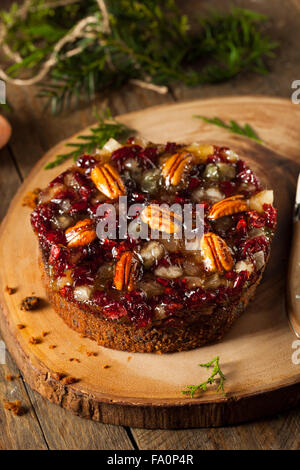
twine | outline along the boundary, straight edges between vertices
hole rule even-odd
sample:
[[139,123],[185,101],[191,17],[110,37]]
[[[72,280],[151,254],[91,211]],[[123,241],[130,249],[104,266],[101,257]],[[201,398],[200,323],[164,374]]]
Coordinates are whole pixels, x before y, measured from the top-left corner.
[[[47,75],[51,68],[58,63],[58,54],[67,43],[71,42],[80,37],[89,38],[97,37],[95,33],[86,31],[87,26],[98,23],[98,19],[94,16],[89,16],[79,21],[64,37],[58,41],[50,55],[36,75],[27,79],[19,79],[8,76],[4,70],[0,69],[0,78],[8,83],[20,86],[28,86],[33,85],[43,80]],[[20,63],[22,59],[18,53],[11,50],[7,44],[3,44],[7,31],[6,27],[3,23],[0,27],[0,45],[7,56],[16,63]],[[104,0],[96,0],[102,17],[102,32],[105,34],[110,34],[111,30],[108,11]],[[168,88],[164,86],[159,86],[149,82],[137,79],[131,79],[130,83],[136,86],[154,91],[160,94],[167,94]],[[40,7],[32,8],[35,10],[42,8],[64,6],[71,4],[77,3],[81,0],[57,0],[55,3],[49,2]],[[19,9],[14,16],[17,18],[26,19],[31,7],[31,0],[25,0],[24,4]],[[66,58],[72,57],[82,52],[82,47],[76,47],[65,54]],[[107,60],[111,62],[109,55]]]

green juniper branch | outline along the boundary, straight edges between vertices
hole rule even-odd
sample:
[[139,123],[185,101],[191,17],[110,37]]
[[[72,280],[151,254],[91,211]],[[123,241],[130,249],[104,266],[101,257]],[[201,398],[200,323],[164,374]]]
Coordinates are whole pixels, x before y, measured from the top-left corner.
[[193,117],[201,119],[205,122],[208,123],[224,128],[231,132],[248,138],[256,141],[260,143],[264,143],[263,142],[259,137],[250,124],[247,123],[243,126],[239,125],[236,121],[232,120],[229,121],[229,124],[227,124],[219,118],[217,117],[212,118],[208,118],[204,116],[196,115],[193,116]]
[[212,12],[199,20],[199,26],[192,31],[189,18],[181,13],[173,0],[105,0],[108,13],[109,28],[104,28],[103,13],[99,8],[98,0],[80,0],[61,6],[59,0],[53,0],[46,3],[42,0],[30,0],[30,7],[24,17],[18,14],[19,9],[14,3],[9,11],[0,11],[0,18],[6,30],[2,43],[10,52],[10,57],[19,56],[5,71],[10,80],[36,76],[44,66],[59,41],[68,36],[82,20],[91,19],[76,36],[67,41],[55,56],[55,62],[40,84],[40,96],[44,98],[54,113],[82,102],[92,100],[96,94],[111,86],[117,87],[133,79],[165,87],[177,81],[192,86],[197,84],[224,81],[246,70],[267,74],[266,58],[271,57],[278,44],[272,41],[261,32],[261,25],[267,18],[252,11],[234,8],[228,13]]
[[101,115],[95,111],[95,115],[97,119],[97,126],[91,128],[91,135],[81,135],[77,137],[77,142],[73,142],[66,145],[73,149],[68,153],[57,155],[55,160],[49,163],[45,167],[45,169],[50,169],[59,165],[69,158],[73,158],[75,162],[78,157],[85,153],[91,153],[98,148],[102,148],[107,141],[111,138],[122,141],[126,139],[130,135],[134,133],[134,130],[130,129],[125,125],[116,121],[112,116],[109,110],[105,110],[107,111]]
[[212,384],[218,380],[216,377],[219,376],[219,383],[217,388],[217,392],[221,391],[224,396],[226,395],[224,388],[224,382],[226,379],[219,366],[219,355],[206,364],[199,364],[200,367],[205,367],[208,371],[213,365],[213,369],[210,377],[204,382],[198,385],[189,385],[185,388],[188,390],[183,390],[181,394],[190,395],[193,399],[195,395],[199,390],[205,391],[207,390],[207,386]]

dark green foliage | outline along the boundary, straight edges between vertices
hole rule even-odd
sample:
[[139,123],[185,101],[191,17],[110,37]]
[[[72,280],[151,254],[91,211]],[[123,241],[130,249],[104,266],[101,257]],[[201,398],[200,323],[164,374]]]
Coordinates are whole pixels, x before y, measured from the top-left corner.
[[89,154],[94,152],[98,148],[102,148],[107,141],[111,138],[121,141],[124,141],[128,136],[133,134],[135,132],[126,126],[116,121],[112,116],[109,110],[105,110],[107,111],[101,115],[95,111],[95,115],[97,119],[97,126],[92,128],[91,129],[91,135],[82,135],[77,137],[77,141],[66,145],[74,149],[65,154],[57,155],[55,160],[49,163],[45,167],[45,169],[50,169],[59,165],[67,159],[71,158],[75,161],[80,156],[85,153]]
[[[180,13],[173,0],[105,0],[109,12],[110,32],[103,32],[101,14],[96,0],[79,0],[75,3],[67,6],[49,7],[43,8],[43,0],[32,0],[32,9],[25,19],[16,17],[16,5],[8,13],[0,12],[0,16],[9,31],[5,41],[12,49],[20,54],[23,60],[9,68],[7,72],[13,76],[28,70],[34,75],[45,61],[58,41],[77,23],[85,17],[94,16],[92,28],[94,37],[80,37],[64,46],[57,56],[57,63],[51,70],[47,81],[42,82],[40,95],[47,99],[54,112],[58,112],[65,106],[91,100],[95,94],[110,86],[118,87],[132,78],[149,81],[158,85],[168,85],[177,81],[191,86],[201,83],[211,83],[227,80],[245,70],[266,73],[265,57],[272,56],[272,51],[277,45],[262,34],[259,27],[266,17],[248,10],[233,9],[228,13],[212,12],[205,18],[199,19],[199,26],[192,33],[188,17]],[[67,52],[78,48],[81,52],[66,58]]]

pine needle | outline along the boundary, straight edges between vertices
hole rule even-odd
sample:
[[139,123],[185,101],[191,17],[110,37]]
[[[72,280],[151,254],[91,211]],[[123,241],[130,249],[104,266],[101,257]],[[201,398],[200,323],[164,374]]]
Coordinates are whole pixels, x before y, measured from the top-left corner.
[[232,120],[229,121],[229,124],[227,124],[218,117],[210,118],[204,116],[198,115],[194,115],[193,117],[201,119],[205,122],[221,127],[231,132],[256,141],[259,143],[263,143],[263,142],[251,126],[251,125],[247,123],[243,126],[239,125],[236,121]]
[[123,141],[130,135],[134,133],[134,131],[123,124],[118,122],[113,118],[109,109],[108,108],[105,113],[101,114],[94,110],[95,117],[97,118],[97,126],[91,128],[91,135],[81,135],[77,137],[77,141],[67,144],[67,147],[73,148],[70,152],[57,155],[55,160],[49,163],[45,167],[45,169],[50,169],[59,165],[71,157],[75,162],[79,156],[85,153],[89,154],[93,152],[98,148],[102,148],[107,141],[111,138],[118,140]]

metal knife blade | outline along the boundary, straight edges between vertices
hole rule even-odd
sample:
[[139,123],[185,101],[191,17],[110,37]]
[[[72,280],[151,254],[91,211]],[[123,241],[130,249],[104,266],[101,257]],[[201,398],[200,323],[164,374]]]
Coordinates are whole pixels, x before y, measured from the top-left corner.
[[295,203],[293,225],[293,233],[290,254],[287,284],[287,313],[290,325],[293,331],[298,338],[300,338],[300,172],[298,176]]

